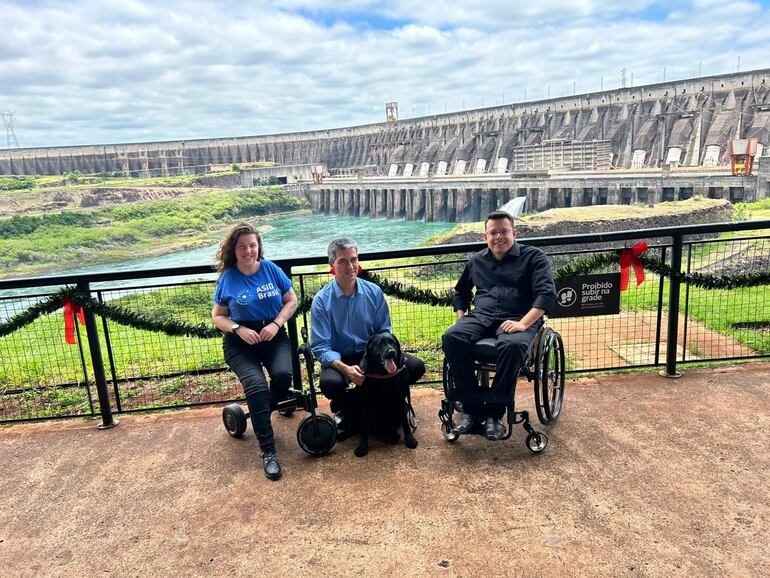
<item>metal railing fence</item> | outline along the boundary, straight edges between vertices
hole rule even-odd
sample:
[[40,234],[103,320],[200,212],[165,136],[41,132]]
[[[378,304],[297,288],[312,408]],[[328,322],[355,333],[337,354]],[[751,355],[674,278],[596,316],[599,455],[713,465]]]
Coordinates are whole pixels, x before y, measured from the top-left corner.
[[[65,344],[62,310],[40,316],[32,322],[0,338],[0,422],[80,416],[100,416],[105,427],[114,423],[113,413],[224,402],[242,398],[241,386],[224,365],[220,339],[170,335],[130,327],[97,315],[85,308],[85,326],[76,325],[75,345]],[[573,373],[662,366],[666,374],[674,376],[682,363],[770,357],[770,288],[767,284],[727,289],[704,288],[684,278],[648,272],[645,282],[622,293],[620,315],[550,319],[549,324],[563,334],[568,356],[567,371]],[[555,270],[596,253],[619,250],[640,239],[650,244],[647,255],[686,275],[697,273],[718,279],[770,272],[770,220],[528,239],[520,242],[541,247],[551,256]],[[77,286],[101,303],[140,313],[146,319],[210,325],[211,297],[217,279],[209,266],[162,269],[0,281],[0,323],[5,323],[67,286]],[[483,242],[361,254],[366,271],[403,286],[443,294],[452,288],[469,254],[486,246]],[[455,319],[450,307],[428,305],[388,295],[393,327],[406,349],[423,358],[428,368],[426,382],[439,383],[441,367],[441,336]],[[299,300],[310,296],[331,279],[324,256],[274,261],[292,277]],[[296,352],[300,326],[309,328],[310,314],[304,310],[289,323],[289,333]],[[295,365],[295,385],[300,387],[307,377],[297,361]],[[617,264],[604,270],[617,270]]]

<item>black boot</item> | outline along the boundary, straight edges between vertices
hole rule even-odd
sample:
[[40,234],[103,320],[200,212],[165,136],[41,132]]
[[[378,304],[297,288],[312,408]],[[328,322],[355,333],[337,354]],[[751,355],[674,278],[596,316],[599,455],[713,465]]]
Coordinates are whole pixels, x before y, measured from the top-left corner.
[[281,467],[277,459],[276,452],[273,450],[264,452],[261,456],[263,461],[264,472],[267,478],[272,479],[278,479],[281,475]]

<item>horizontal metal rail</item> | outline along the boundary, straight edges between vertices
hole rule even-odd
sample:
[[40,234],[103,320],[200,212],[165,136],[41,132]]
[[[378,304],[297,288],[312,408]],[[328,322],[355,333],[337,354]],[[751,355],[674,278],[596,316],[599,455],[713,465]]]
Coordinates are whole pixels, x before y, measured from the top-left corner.
[[[107,383],[111,385],[117,413],[123,413],[204,405],[243,398],[233,397],[232,382],[222,359],[222,366],[217,367],[210,348],[217,345],[208,340],[191,339],[159,346],[156,337],[137,338],[130,331],[126,336],[111,323],[108,331],[106,320],[102,320],[101,329],[90,318],[88,331],[78,328],[79,364],[73,364],[71,358],[77,360],[77,350],[64,348],[58,355],[61,363],[70,363],[68,371],[41,374],[41,382],[30,380],[25,386],[22,373],[17,373],[4,390],[0,384],[0,423],[69,417],[102,415],[103,425],[112,425],[112,410]],[[678,277],[670,279],[658,274],[650,279],[656,282],[647,292],[641,310],[648,320],[645,337],[655,348],[655,354],[645,358],[620,357],[626,365],[611,365],[615,362],[608,357],[598,357],[587,366],[580,360],[566,372],[573,375],[640,368],[659,368],[665,365],[666,375],[676,375],[676,366],[711,362],[738,361],[769,357],[763,348],[751,356],[751,347],[747,352],[742,343],[754,343],[754,337],[740,342],[735,348],[700,352],[701,357],[691,358],[686,355],[689,319],[692,312],[688,312],[689,284]],[[675,269],[677,254],[681,260],[682,249],[721,243],[752,243],[762,252],[770,235],[756,234],[770,229],[770,220],[735,223],[724,223],[564,236],[539,237],[519,240],[522,244],[557,249],[548,252],[555,259],[577,259],[582,256],[625,248],[630,241],[647,240],[651,249],[658,251],[664,263],[669,261]],[[33,290],[28,294],[0,297],[0,305],[9,305],[10,317],[14,306],[21,308],[53,294],[63,286],[77,285],[108,303],[132,295],[131,304],[143,312],[151,310],[153,296],[156,291],[181,289],[188,286],[212,285],[212,293],[216,272],[209,266],[182,267],[0,280],[0,292],[18,289]],[[487,247],[483,242],[467,243],[361,253],[361,261],[377,262],[377,266],[366,268],[387,278],[390,271],[394,278],[409,278],[409,271],[424,267],[448,267],[447,272],[433,278],[417,276],[413,282],[419,288],[430,286],[443,292],[452,285],[446,276],[466,261],[465,255]],[[295,286],[300,296],[310,296],[303,280],[314,279],[308,286],[316,288],[330,278],[326,270],[308,268],[329,265],[325,255],[273,261],[297,281]],[[429,343],[428,348],[440,354],[440,339],[433,344],[438,325],[427,325],[420,329],[419,324],[428,322],[424,312],[409,307],[422,307],[399,301],[401,321],[420,335],[418,343]],[[164,363],[171,356],[185,356],[184,349],[192,343],[201,349],[200,365],[185,369],[189,364]],[[56,397],[57,391],[63,396],[82,400],[78,413],[72,411],[72,406],[61,405],[57,415],[42,415],[51,411],[48,399]],[[183,380],[189,376],[184,394],[188,395],[187,402],[180,404],[173,397],[175,384],[168,380]],[[768,309],[761,302],[753,303],[764,295],[759,287],[746,302],[755,316]],[[688,237],[754,231],[754,234],[727,239],[692,239]],[[293,347],[297,347],[297,324],[309,321],[305,314],[292,319],[289,324]],[[677,324],[680,300],[684,305],[685,331],[682,339]],[[4,419],[3,409],[16,402],[17,408],[12,419]],[[106,348],[109,359],[109,377],[105,376],[101,350]],[[195,308],[199,308],[203,293],[197,290],[190,292]],[[726,304],[724,300],[712,303],[700,295],[700,299],[707,309]],[[58,339],[62,339],[55,323],[43,329]],[[41,417],[29,417],[18,414],[25,408],[39,412]],[[99,403],[91,405],[92,387],[99,395]],[[728,251],[718,263],[730,261],[732,253]],[[753,317],[731,317],[742,324]],[[15,360],[11,357],[5,361],[7,367],[15,366]],[[116,351],[122,354],[122,361],[116,362],[113,358]],[[153,358],[157,346],[163,348],[158,359]],[[423,345],[413,348],[405,341],[405,350],[420,349]],[[664,297],[664,284],[668,289],[668,305]],[[584,339],[600,339],[598,335],[587,335]],[[678,352],[675,345],[682,340],[682,351]],[[296,379],[301,378],[301,371],[295,366]],[[75,365],[82,365],[82,371],[72,371]],[[652,319],[657,303],[657,322]],[[160,368],[154,375],[140,375],[155,370]],[[432,379],[423,383],[438,384],[438,380]],[[146,302],[140,297],[143,291],[147,292]],[[87,393],[90,411],[84,404]],[[38,328],[36,340],[44,334]],[[135,286],[124,281],[140,281]],[[420,262],[404,263],[407,258]],[[629,314],[633,317],[637,310],[630,309]],[[719,355],[724,352],[733,353],[727,357]],[[194,315],[200,319],[200,313],[195,309]],[[142,358],[145,346],[148,357]],[[198,401],[218,397],[215,401]],[[621,327],[622,332],[635,330]],[[719,248],[714,255],[719,259]],[[165,280],[179,278],[178,282]],[[431,311],[431,320],[437,319]],[[661,320],[664,314],[669,321]],[[683,288],[681,299],[678,291]],[[584,325],[572,325],[578,329]]]

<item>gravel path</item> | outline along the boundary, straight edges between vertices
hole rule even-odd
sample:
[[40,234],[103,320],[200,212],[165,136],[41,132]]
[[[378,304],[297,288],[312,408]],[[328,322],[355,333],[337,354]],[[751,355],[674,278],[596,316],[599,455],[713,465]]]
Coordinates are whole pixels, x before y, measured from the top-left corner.
[[[119,427],[98,432],[93,421],[80,420],[21,425],[0,429],[0,566],[3,576],[163,575],[242,576],[554,576],[577,575],[630,576],[690,575],[703,576],[770,576],[770,501],[768,494],[770,419],[770,364],[756,364],[707,370],[687,370],[680,380],[669,380],[652,373],[601,377],[569,383],[564,414],[548,431],[551,443],[542,455],[529,455],[521,427],[508,442],[490,442],[478,437],[464,437],[451,446],[440,436],[436,414],[441,394],[428,388],[415,391],[420,446],[414,451],[373,441],[367,458],[353,457],[354,440],[345,441],[323,458],[306,457],[296,444],[295,433],[300,417],[273,416],[285,478],[276,483],[265,480],[251,432],[241,441],[227,437],[217,408],[120,417]],[[520,405],[532,409],[531,389],[523,381],[519,388]]]

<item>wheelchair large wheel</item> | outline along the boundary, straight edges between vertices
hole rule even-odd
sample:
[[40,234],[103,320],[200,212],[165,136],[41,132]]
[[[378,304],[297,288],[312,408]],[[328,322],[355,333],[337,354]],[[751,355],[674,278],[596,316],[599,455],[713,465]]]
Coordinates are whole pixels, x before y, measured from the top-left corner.
[[559,333],[549,328],[545,328],[537,344],[534,372],[534,383],[535,405],[539,421],[544,425],[548,425],[557,419],[561,411],[563,403],[565,382],[565,355],[562,337]]
[[442,376],[442,381],[443,389],[445,397],[449,397],[449,390],[454,388],[454,383],[453,379],[447,358],[445,356],[443,361]]
[[236,403],[234,403],[223,408],[222,416],[225,428],[230,436],[237,438],[241,438],[247,427],[247,420],[244,412],[240,405]]
[[333,418],[325,414],[320,413],[306,416],[299,424],[297,432],[297,441],[302,450],[311,455],[318,456],[325,455],[333,448],[336,443],[337,426]]

